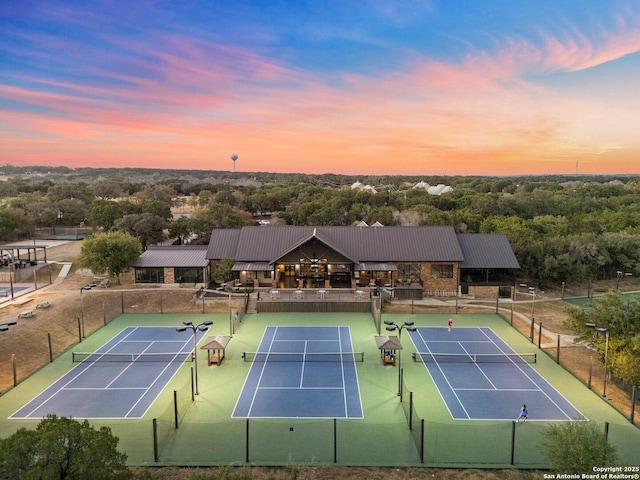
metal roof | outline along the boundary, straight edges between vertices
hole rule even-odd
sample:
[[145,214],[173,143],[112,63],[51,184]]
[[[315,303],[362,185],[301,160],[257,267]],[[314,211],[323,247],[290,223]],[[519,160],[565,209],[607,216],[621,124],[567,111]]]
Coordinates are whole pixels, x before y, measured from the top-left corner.
[[383,227],[360,227],[320,226],[316,227],[296,226],[249,226],[236,230],[213,230],[206,258],[213,259],[233,258],[238,262],[272,262],[314,237],[355,262],[450,261],[454,262],[464,260],[454,229],[447,226]]
[[378,350],[379,349],[402,350],[402,346],[397,336],[374,336]]
[[230,341],[232,337],[230,336],[210,336],[200,348],[207,350],[216,350],[225,349]]
[[184,267],[190,267],[205,268],[209,263],[207,256],[207,245],[169,245],[167,246],[151,246],[133,263],[133,267],[139,268]]
[[266,262],[236,262],[232,267],[231,271],[269,271],[273,270],[273,264]]
[[361,271],[397,271],[397,267],[395,264],[391,263],[361,262],[356,264],[355,269]]
[[242,229],[213,229],[207,250],[207,259],[231,259],[236,258],[237,250]]
[[460,264],[460,268],[465,269],[477,268],[506,269],[520,269],[520,266],[515,256],[506,236],[502,234],[457,234],[457,238],[464,256],[464,261]]

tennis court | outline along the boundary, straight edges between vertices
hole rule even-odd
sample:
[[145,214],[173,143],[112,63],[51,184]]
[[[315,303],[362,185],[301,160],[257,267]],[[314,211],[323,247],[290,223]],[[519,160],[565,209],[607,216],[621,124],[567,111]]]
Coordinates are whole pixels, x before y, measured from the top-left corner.
[[231,417],[284,418],[363,418],[355,361],[363,359],[363,355],[353,352],[349,326],[269,326],[265,330],[257,352],[244,354],[244,360],[252,362],[241,393]]
[[489,328],[466,327],[449,330],[443,327],[421,327],[409,332],[416,349],[413,359],[424,363],[453,419],[513,420],[517,417],[520,407],[526,403],[530,415],[529,419],[536,421],[585,419],[583,415],[533,368],[536,358],[535,354],[517,354]]
[[[192,331],[180,332],[171,327],[143,326],[125,328],[94,352],[83,354],[74,352],[74,361],[81,362],[9,418],[15,419],[41,418],[49,414],[78,418],[96,419],[103,418],[141,418],[184,362],[190,360],[194,342]],[[198,331],[197,341],[205,334]]]

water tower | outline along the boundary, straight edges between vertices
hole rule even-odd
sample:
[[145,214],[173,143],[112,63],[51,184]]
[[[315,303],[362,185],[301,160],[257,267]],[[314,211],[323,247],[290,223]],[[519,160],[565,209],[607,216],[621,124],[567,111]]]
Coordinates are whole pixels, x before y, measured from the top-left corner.
[[235,163],[238,158],[238,155],[234,153],[234,154],[230,155],[232,156],[230,157],[233,162],[233,170],[234,174],[236,171],[236,167],[235,169],[236,164],[237,163]]

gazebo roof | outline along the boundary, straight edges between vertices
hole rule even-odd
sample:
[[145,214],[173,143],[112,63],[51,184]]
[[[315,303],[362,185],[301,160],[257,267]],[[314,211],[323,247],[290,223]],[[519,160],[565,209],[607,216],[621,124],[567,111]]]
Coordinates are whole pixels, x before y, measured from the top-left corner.
[[228,336],[210,336],[207,340],[201,347],[201,349],[209,350],[224,349],[226,348],[228,344],[232,337]]
[[401,350],[402,346],[397,336],[375,336],[375,340],[378,348],[381,350],[385,349],[386,350]]

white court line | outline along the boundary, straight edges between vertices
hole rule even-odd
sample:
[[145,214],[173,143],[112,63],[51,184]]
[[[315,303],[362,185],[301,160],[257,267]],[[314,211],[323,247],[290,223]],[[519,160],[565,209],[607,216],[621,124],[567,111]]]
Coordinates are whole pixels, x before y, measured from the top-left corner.
[[[447,377],[440,366],[440,364],[436,361],[434,356],[434,364],[435,364],[445,380],[451,391],[457,400],[460,406],[463,410],[467,417],[467,418],[471,418],[464,405],[458,396],[456,391],[450,383]],[[440,395],[452,418],[457,418],[452,414],[447,402],[442,395],[442,393],[438,387],[436,382],[434,382]],[[428,351],[428,353],[432,353],[429,348],[427,342],[422,335],[419,329],[418,334],[422,341],[425,347]],[[425,365],[427,372],[429,371],[428,366]]]
[[[497,388],[496,387],[494,383],[493,383],[485,373],[483,369],[481,368],[477,362],[474,362],[475,366],[482,374],[493,388],[495,390],[502,390]],[[473,358],[466,348],[464,347],[463,342],[457,342],[459,343],[461,348],[471,357],[469,358]]]
[[[273,331],[273,335],[269,344],[268,352],[265,352],[266,356],[258,378],[258,382],[256,384],[252,398],[247,413],[247,417],[250,417],[256,397],[260,388],[260,384],[265,371],[268,359],[268,356],[270,352],[274,342],[278,327],[276,326]],[[253,368],[253,364],[252,362],[251,368]]]
[[[526,372],[522,369],[520,365],[512,361],[512,362],[521,373],[533,383],[543,395],[547,397],[556,408],[569,419],[571,418],[564,409],[559,406],[548,394],[545,389],[541,388],[535,380]],[[490,339],[501,352],[506,354],[507,353],[488,336],[484,330],[480,329],[481,332]],[[561,396],[564,398],[554,387],[547,382],[548,385]],[[571,403],[565,398],[568,404],[572,406],[575,409]],[[575,410],[582,415],[577,409]]]

